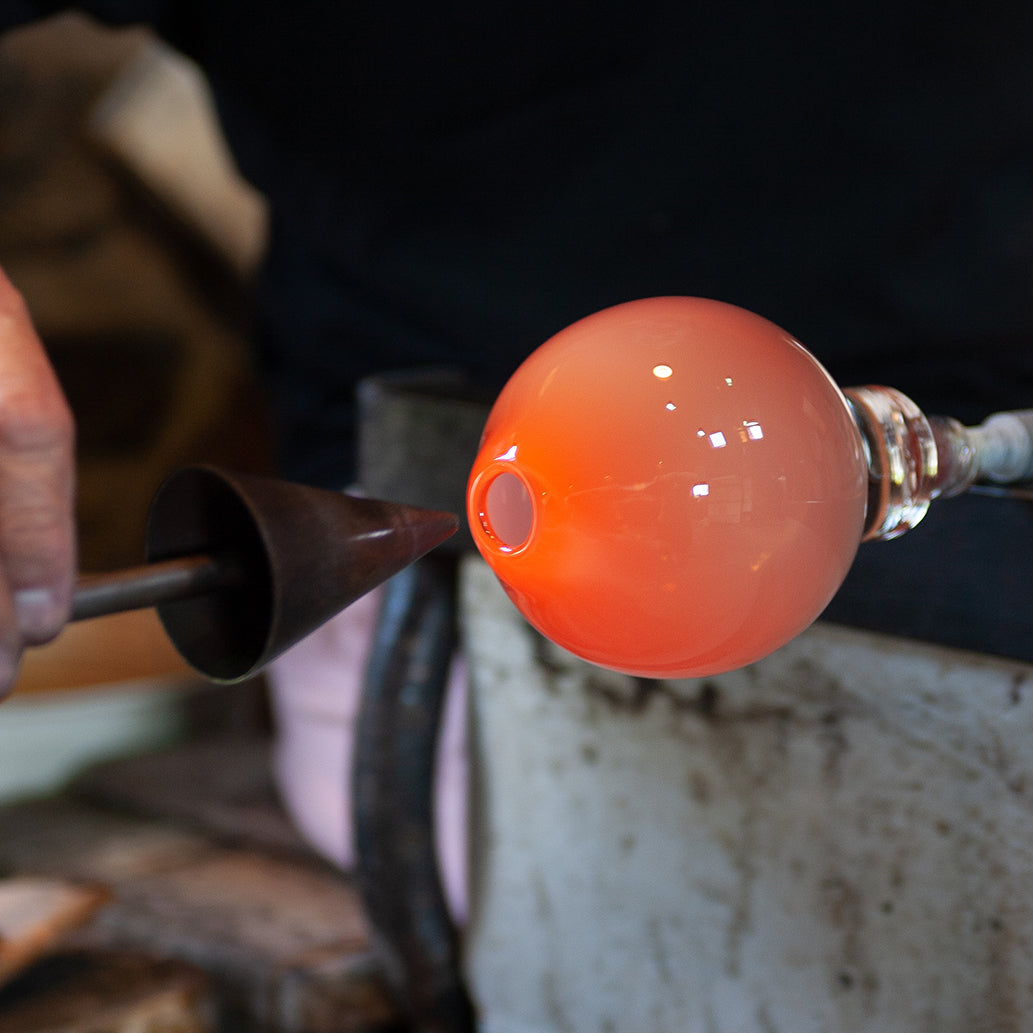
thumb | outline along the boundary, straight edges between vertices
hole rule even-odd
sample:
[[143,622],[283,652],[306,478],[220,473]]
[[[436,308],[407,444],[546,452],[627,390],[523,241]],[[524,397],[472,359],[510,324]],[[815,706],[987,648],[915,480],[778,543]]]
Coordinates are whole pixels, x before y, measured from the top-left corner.
[[0,626],[0,649],[12,650],[14,642],[38,643],[55,636],[67,619],[75,567],[73,499],[74,489],[74,425],[71,413],[21,297],[4,275],[0,272],[0,576]]

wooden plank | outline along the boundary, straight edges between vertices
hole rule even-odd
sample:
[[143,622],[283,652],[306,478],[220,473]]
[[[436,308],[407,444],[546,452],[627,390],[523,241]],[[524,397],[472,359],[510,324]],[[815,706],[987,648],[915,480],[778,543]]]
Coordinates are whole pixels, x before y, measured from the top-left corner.
[[111,886],[133,878],[179,868],[210,853],[212,846],[204,837],[162,822],[145,821],[60,798],[21,802],[0,808],[0,873],[46,875]]
[[[194,964],[209,975],[221,1005],[275,1033],[360,1033],[397,1028],[398,1014],[369,941],[362,905],[347,876],[302,850],[261,849],[239,838],[232,848],[225,838],[208,837],[163,820],[114,811],[73,799],[61,798],[0,808],[0,871],[97,881],[111,888],[111,899],[75,937],[76,946],[103,952],[132,951],[142,956],[174,958]],[[233,786],[246,795],[248,779],[225,774],[224,789]],[[6,1033],[3,1008],[0,1001],[0,1033]]]
[[0,879],[0,986],[37,959],[53,950],[67,932],[86,922],[109,897],[108,892],[100,887],[78,885],[62,879],[24,876]]
[[[200,678],[192,673],[171,644],[154,610],[138,610],[71,624],[50,644],[25,652],[16,688],[19,696],[30,693],[104,685],[135,684],[145,680],[166,684],[174,679],[188,686],[201,684]],[[125,648],[127,641],[132,643],[132,649]]]
[[220,841],[297,854],[311,861],[313,852],[286,814],[273,783],[271,771],[271,743],[268,737],[257,735],[237,735],[189,742],[164,750],[104,762],[89,769],[77,781],[74,792],[88,800],[154,817],[171,818],[207,833]]
[[[116,887],[113,899],[92,924],[86,943],[106,949],[127,948],[191,960],[212,974],[232,1006],[277,1030],[340,1033],[347,1029],[366,1029],[390,1009],[379,967],[372,959],[365,920],[357,895],[344,877],[320,865],[308,865],[251,851],[223,849],[177,869],[126,880]],[[331,1018],[316,1002],[331,997],[340,1007],[332,1024],[321,1027],[299,1018],[317,1013]]]
[[0,993],[0,1033],[212,1033],[217,1028],[218,1008],[208,980],[200,970],[181,962],[152,960],[142,956],[119,953],[74,952],[48,958]]

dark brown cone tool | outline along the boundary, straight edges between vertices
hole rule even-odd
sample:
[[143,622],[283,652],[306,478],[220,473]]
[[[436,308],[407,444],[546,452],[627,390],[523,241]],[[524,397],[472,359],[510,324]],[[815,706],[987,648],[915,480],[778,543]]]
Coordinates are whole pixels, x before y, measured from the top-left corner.
[[145,567],[81,578],[73,602],[72,620],[154,605],[173,644],[187,662],[212,681],[230,682],[247,678],[340,611],[450,537],[459,526],[456,515],[338,493],[257,476],[229,473],[209,467],[188,467],[173,474],[155,494],[148,519]]

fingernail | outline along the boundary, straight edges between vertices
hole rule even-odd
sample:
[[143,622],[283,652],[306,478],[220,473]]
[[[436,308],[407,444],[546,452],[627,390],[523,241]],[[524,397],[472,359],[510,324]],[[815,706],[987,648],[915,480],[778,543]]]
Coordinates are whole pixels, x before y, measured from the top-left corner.
[[53,591],[45,588],[30,588],[16,591],[13,596],[15,610],[19,631],[26,639],[31,640],[50,637],[60,629],[64,619],[64,614]]

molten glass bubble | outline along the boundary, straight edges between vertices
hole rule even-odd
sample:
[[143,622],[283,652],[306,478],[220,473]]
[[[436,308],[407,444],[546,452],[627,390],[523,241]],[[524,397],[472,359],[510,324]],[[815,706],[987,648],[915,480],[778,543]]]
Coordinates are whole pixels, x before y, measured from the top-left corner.
[[552,337],[525,361],[502,391],[489,416],[468,486],[468,513],[475,542],[517,607],[545,636],[589,662],[635,675],[668,678],[706,675],[741,667],[775,650],[813,622],[834,595],[853,560],[863,532],[868,473],[859,431],[845,398],[820,364],[790,335],[759,316],[723,302],[665,296],[622,304],[583,319]]

